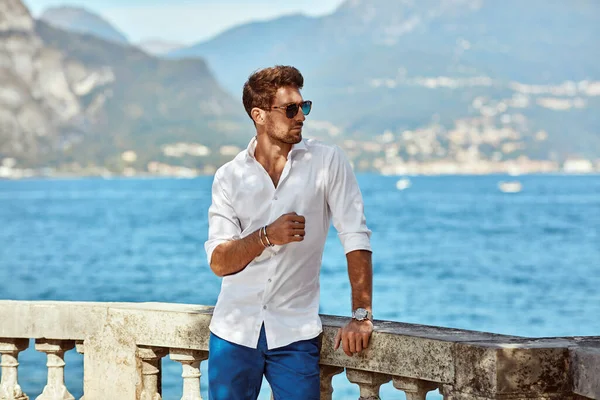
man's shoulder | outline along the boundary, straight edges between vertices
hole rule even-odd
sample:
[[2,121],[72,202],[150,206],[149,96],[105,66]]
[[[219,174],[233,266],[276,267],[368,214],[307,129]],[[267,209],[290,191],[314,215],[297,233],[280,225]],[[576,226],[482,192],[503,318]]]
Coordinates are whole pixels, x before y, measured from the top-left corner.
[[334,144],[327,143],[317,139],[310,138],[304,140],[306,146],[309,151],[313,152],[317,152],[325,154],[332,154],[340,150],[338,146]]
[[221,179],[225,178],[229,176],[236,170],[242,166],[246,159],[247,149],[245,149],[239,153],[231,160],[227,162],[217,169],[215,173],[215,178]]

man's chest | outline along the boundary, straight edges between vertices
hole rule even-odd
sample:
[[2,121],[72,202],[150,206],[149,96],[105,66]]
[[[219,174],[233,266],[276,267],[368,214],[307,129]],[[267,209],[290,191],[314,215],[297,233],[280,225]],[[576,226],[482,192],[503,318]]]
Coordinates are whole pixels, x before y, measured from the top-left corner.
[[251,165],[232,182],[231,200],[234,211],[242,226],[242,230],[258,221],[262,223],[268,223],[284,214],[294,212],[305,217],[318,218],[323,218],[327,207],[326,190],[326,183],[327,171],[320,165],[302,160],[292,162],[282,170],[276,187],[272,178],[260,164]]

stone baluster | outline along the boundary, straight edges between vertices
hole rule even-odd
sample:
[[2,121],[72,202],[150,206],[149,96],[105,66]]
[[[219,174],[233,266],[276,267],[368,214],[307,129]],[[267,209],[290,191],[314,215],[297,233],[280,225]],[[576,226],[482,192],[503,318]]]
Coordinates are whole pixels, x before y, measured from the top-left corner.
[[[79,340],[81,341],[75,341],[75,347],[78,354],[84,355],[84,341]],[[85,400],[85,396],[84,395],[79,399],[81,400]]]
[[36,339],[35,346],[36,350],[47,354],[47,365],[48,371],[47,384],[42,393],[36,400],[75,400],[73,395],[66,388],[64,380],[64,366],[65,368],[64,354],[75,347],[75,342],[71,340]]
[[205,351],[182,349],[170,349],[170,358],[174,361],[182,363],[183,393],[181,400],[202,400],[200,389],[200,376],[201,378],[200,366],[201,362],[208,359],[209,352]]
[[332,380],[334,376],[339,374],[343,372],[344,368],[340,367],[325,365],[320,365],[320,400],[332,400],[333,389]]
[[408,378],[395,376],[393,379],[393,385],[396,389],[404,391],[406,395],[407,400],[426,400],[427,393],[438,388],[439,384],[432,382],[411,378]]
[[460,393],[457,393],[453,385],[440,385],[439,390],[442,395],[444,400],[462,400],[464,395]]
[[390,381],[391,377],[389,375],[366,371],[350,369],[347,367],[346,372],[347,377],[350,382],[358,385],[360,389],[360,400],[380,400],[379,394],[380,386]]
[[160,387],[161,369],[161,359],[169,352],[164,348],[144,346],[138,346],[138,356],[142,361],[142,391],[140,400],[162,400]]
[[28,396],[23,393],[18,383],[18,353],[28,348],[29,343],[29,339],[10,339],[0,338],[0,366],[2,369],[2,377],[0,383],[0,400],[29,400]]

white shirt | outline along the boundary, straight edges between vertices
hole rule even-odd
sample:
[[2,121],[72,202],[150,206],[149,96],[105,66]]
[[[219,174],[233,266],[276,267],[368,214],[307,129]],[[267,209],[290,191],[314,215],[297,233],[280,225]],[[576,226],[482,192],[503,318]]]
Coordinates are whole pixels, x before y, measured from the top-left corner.
[[265,169],[254,157],[257,140],[255,136],[246,149],[216,172],[212,188],[212,203],[209,209],[209,234],[205,247],[209,264],[213,252],[219,244],[244,237],[273,222],[283,214],[294,212],[306,218],[304,241],[268,248],[237,274],[225,276],[210,325],[211,332],[227,341],[256,349],[261,327],[264,322],[268,348],[272,349],[318,336],[322,330],[319,314],[319,276],[326,237],[332,219],[346,253],[356,250],[370,250],[370,231],[366,226],[362,195],[351,167],[340,147],[327,145],[315,140],[304,140],[293,146],[276,188]]

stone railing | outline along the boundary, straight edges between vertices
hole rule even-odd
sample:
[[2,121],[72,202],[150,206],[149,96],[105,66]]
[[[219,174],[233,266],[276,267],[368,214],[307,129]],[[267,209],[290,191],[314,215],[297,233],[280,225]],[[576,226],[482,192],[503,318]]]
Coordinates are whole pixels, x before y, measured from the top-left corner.
[[[468,331],[382,321],[377,321],[369,350],[358,356],[348,357],[340,350],[334,352],[333,343],[336,330],[347,322],[347,318],[322,316],[324,328],[321,358],[321,399],[336,398],[332,385],[332,377],[345,371],[347,379],[359,386],[361,399],[378,399],[381,384],[392,381],[395,388],[404,392],[408,400],[425,400],[427,392],[438,389],[447,400],[523,399],[600,399],[600,337],[549,338],[531,339]],[[89,303],[0,301],[0,346],[2,373],[0,400],[28,400],[18,385],[18,354],[28,347],[29,339],[35,339],[35,349],[47,354],[48,383],[37,400],[60,400],[73,399],[64,383],[64,353],[73,349],[84,354],[84,400],[159,400],[161,389],[161,358],[167,356],[182,364],[183,389],[182,400],[200,400],[200,363],[208,358],[209,323],[213,308],[202,306],[154,303]]]

